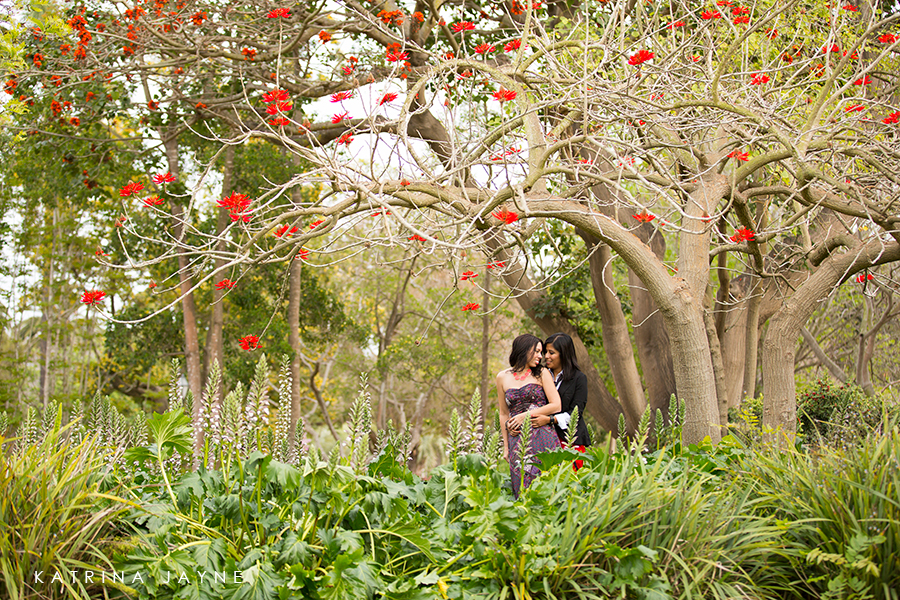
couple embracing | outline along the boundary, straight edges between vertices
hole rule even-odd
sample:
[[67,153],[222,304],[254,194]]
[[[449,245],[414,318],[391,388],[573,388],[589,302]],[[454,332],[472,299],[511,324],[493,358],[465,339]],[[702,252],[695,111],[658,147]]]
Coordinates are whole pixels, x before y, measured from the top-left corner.
[[[527,487],[541,471],[533,459],[527,466],[523,477],[520,445],[522,425],[526,419],[530,419],[531,430],[529,448],[530,455],[560,447],[566,438],[570,426],[576,427],[574,446],[589,445],[588,433],[583,418],[587,396],[587,377],[579,370],[572,338],[564,333],[555,333],[544,341],[531,334],[520,335],[514,340],[509,358],[510,368],[498,373],[496,381],[501,427],[504,443],[504,458],[509,462],[514,497],[518,498],[522,484]],[[570,422],[572,413],[577,406],[579,417],[576,424]]]

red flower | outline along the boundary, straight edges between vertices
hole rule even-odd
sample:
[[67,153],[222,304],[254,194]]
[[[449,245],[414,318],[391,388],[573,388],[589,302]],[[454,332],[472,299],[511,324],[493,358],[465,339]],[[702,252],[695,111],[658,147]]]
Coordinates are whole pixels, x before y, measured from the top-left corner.
[[268,123],[273,126],[287,126],[290,124],[290,120],[284,117],[278,117],[280,118],[270,119]]
[[158,196],[154,196],[146,197],[142,202],[147,206],[158,206],[163,204],[164,200]]
[[669,29],[673,29],[683,27],[687,26],[686,25],[685,21],[681,20],[678,20],[671,23],[666,27]]
[[252,201],[248,196],[236,192],[229,196],[216,202],[218,205],[228,210],[232,221],[236,221],[241,220],[246,223],[250,221],[251,217],[251,213],[247,210]]
[[80,125],[80,119],[77,117],[72,117],[70,120],[70,124],[76,127]]
[[765,32],[766,37],[770,39],[774,39],[774,38],[778,37],[778,30],[775,28],[768,28]]
[[474,23],[466,21],[461,21],[452,25],[452,32],[457,33],[464,31],[476,29]]
[[886,117],[881,121],[885,124],[897,124],[900,120],[900,110],[892,113],[887,117]]
[[350,99],[354,96],[352,91],[342,91],[332,94],[330,101],[333,103],[341,102]]
[[319,225],[323,223],[325,221],[320,219],[313,222],[309,225],[309,229],[314,229]]
[[496,261],[487,265],[487,269],[501,268],[505,267],[505,262],[503,261]]
[[481,43],[474,48],[474,51],[478,54],[487,54],[495,51],[497,49],[493,45],[486,43]]
[[461,310],[464,311],[474,311],[479,309],[480,308],[480,304],[474,303],[469,303],[464,306],[463,306]]
[[865,106],[860,104],[851,104],[847,106],[846,106],[844,110],[846,112],[860,112],[864,110]]
[[504,52],[508,53],[515,51],[519,49],[521,45],[521,39],[515,39],[505,44],[504,48]]
[[513,223],[519,219],[519,215],[517,213],[503,209],[493,211],[492,216],[508,224]]
[[897,35],[890,33],[885,33],[878,37],[878,41],[881,43],[888,44],[894,44],[897,40]]
[[160,104],[156,101],[152,100],[147,103],[149,110],[154,111],[158,109],[159,105]]
[[220,290],[229,290],[233,288],[237,283],[229,279],[225,278],[215,284],[215,289]]
[[733,19],[733,23],[736,25],[741,24],[749,24],[749,17],[745,15],[741,16],[738,16]]
[[144,189],[142,183],[132,182],[125,185],[120,191],[120,197],[128,197],[135,193]]
[[409,56],[407,52],[388,52],[386,55],[386,60],[389,62],[400,62],[408,60]]
[[154,281],[151,280],[148,285],[149,288],[152,289],[158,287],[158,284]]
[[417,234],[413,234],[415,235],[408,237],[408,240],[411,241],[425,242],[426,240],[425,238]]
[[870,281],[874,279],[873,275],[871,274],[861,274],[857,276],[856,281],[859,283],[865,283],[866,281]]
[[264,93],[262,97],[265,103],[278,102],[283,102],[289,100],[289,93],[285,90],[279,89],[275,89],[270,92]]
[[471,279],[473,279],[479,275],[470,270],[470,271],[463,272],[461,277],[460,278],[461,281],[465,281]]
[[704,11],[701,15],[701,19],[706,20],[721,19],[721,13],[717,10],[710,10]]
[[731,236],[730,239],[732,242],[737,243],[744,241],[750,241],[755,239],[755,235],[754,232],[748,229],[742,227],[737,229],[735,235]]
[[275,115],[279,113],[283,113],[291,110],[293,107],[292,103],[288,102],[274,102],[267,106],[266,113],[270,115]]
[[846,11],[853,12],[858,12],[859,10],[860,9],[856,6],[851,4],[847,4],[843,6],[842,5],[842,9]]
[[840,47],[836,44],[832,44],[831,46],[825,45],[821,48],[821,53],[825,54],[829,52],[833,53],[837,53],[840,52]]
[[507,101],[511,101],[515,99],[517,95],[517,92],[513,90],[508,90],[501,88],[501,89],[493,93],[493,98],[502,103]]
[[636,66],[641,64],[654,58],[654,53],[647,50],[640,50],[631,56],[628,61],[629,65]]
[[732,16],[746,15],[750,15],[750,10],[748,7],[736,6],[732,8]]
[[378,102],[379,106],[388,103],[393,102],[398,96],[396,93],[390,92],[389,93],[385,93],[382,97]]
[[353,135],[350,131],[342,135],[337,141],[338,145],[344,144],[349,146],[353,139]]
[[758,73],[752,75],[750,85],[761,85],[766,83],[770,81],[769,75]]
[[204,11],[199,11],[190,16],[193,23],[198,26],[202,25],[203,21],[207,18],[208,14]]
[[853,82],[853,84],[859,86],[863,86],[868,84],[871,83],[871,78],[867,75]]
[[655,215],[650,214],[645,211],[639,214],[632,215],[635,219],[642,223],[648,223],[652,221],[656,218]]
[[400,181],[400,185],[405,187],[411,185],[411,182],[405,178],[404,178]]
[[292,225],[289,229],[289,225],[282,225],[275,230],[274,235],[279,238],[288,238],[299,231],[297,227]]
[[726,156],[730,157],[728,158],[733,158],[740,161],[745,161],[743,162],[749,161],[749,153],[745,152],[741,153],[739,150],[734,150]]
[[240,338],[239,343],[242,349],[247,351],[251,351],[259,348],[259,337],[252,335],[248,335]]
[[106,294],[105,291],[95,290],[93,291],[85,291],[81,298],[81,302],[89,306],[100,302],[103,300]]
[[308,259],[310,251],[308,249],[302,248],[297,252],[297,254],[295,258],[298,259],[305,261]]
[[161,174],[163,173],[153,175],[152,178],[153,183],[159,185],[171,182],[175,182],[176,177],[169,172],[164,173],[166,174]]
[[276,18],[291,18],[290,9],[286,8],[277,8],[272,10],[267,14],[267,18],[273,19]]
[[248,47],[242,48],[242,53],[245,57],[246,60],[253,60],[257,53],[257,50]]
[[333,115],[332,119],[331,120],[333,124],[337,124],[341,122],[346,119],[347,119],[351,118],[347,112],[343,112],[343,113]]
[[331,40],[333,36],[332,35],[331,33],[325,30],[321,30],[318,34],[318,36],[320,40],[323,44],[326,43]]

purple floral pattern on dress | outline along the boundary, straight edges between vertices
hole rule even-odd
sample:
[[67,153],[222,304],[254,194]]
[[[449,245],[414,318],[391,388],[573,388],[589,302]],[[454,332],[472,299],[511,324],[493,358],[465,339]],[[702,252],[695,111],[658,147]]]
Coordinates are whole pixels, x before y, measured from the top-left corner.
[[[523,483],[526,489],[540,472],[540,461],[532,457],[537,453],[561,447],[553,425],[548,425],[532,428],[530,440],[530,463],[527,467],[523,481],[519,448],[520,442],[520,435],[509,435],[509,460],[511,479],[514,497],[518,498],[520,493],[520,487]],[[511,417],[526,411],[547,405],[548,401],[541,384],[537,383],[530,383],[518,388],[506,389],[505,396]]]

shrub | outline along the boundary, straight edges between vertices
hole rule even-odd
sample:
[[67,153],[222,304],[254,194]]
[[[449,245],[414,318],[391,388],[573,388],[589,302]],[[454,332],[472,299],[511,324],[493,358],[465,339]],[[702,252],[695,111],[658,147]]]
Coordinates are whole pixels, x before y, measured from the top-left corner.
[[108,571],[109,563],[99,548],[114,525],[114,519],[122,509],[120,504],[111,504],[101,492],[107,461],[93,437],[76,443],[67,438],[68,429],[53,428],[35,444],[12,449],[13,441],[0,438],[0,581],[0,589],[11,599],[37,598],[48,599],[63,598],[86,599],[92,596],[89,583],[69,572]]

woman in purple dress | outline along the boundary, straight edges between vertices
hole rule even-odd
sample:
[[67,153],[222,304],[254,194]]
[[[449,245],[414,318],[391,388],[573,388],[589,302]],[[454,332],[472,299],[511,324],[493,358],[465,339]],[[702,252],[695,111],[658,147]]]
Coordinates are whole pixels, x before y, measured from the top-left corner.
[[533,418],[542,415],[552,415],[560,411],[561,402],[550,371],[541,367],[542,341],[534,335],[522,334],[514,340],[509,358],[510,368],[499,372],[496,379],[501,428],[504,442],[504,457],[509,463],[514,497],[518,498],[522,487],[527,487],[540,472],[539,463],[534,454],[561,446],[553,426],[549,425],[531,428],[529,448],[524,457],[520,446],[522,422],[527,418],[534,422]]

